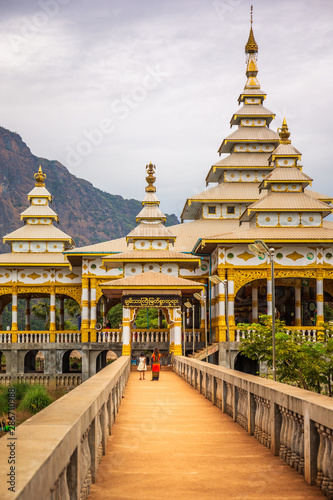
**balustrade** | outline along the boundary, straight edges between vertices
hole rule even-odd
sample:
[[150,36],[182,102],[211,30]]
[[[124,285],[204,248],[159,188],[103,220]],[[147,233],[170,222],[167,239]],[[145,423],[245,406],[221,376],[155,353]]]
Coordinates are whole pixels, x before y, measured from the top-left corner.
[[11,343],[11,334],[6,333],[2,333],[1,335],[0,333],[0,344],[2,343],[6,344],[7,343]]
[[284,462],[304,476],[305,480],[311,484],[316,484],[329,499],[333,500],[333,399],[301,389],[210,364],[191,358],[175,356],[173,362],[175,371],[202,394],[231,417],[252,435],[262,444],[271,450],[272,454],[279,455]]
[[101,331],[97,333],[97,342],[101,342],[116,343],[122,342],[122,334],[121,330],[104,330],[106,331]]
[[[61,398],[15,429],[15,438],[19,444],[20,470],[16,486],[16,496],[22,500],[28,500],[32,498],[63,499],[76,498],[83,500],[88,499],[91,483],[96,480],[97,468],[102,456],[105,452],[107,439],[110,434],[124,392],[130,369],[130,357],[122,357],[96,374],[83,384],[67,394],[65,398]],[[8,464],[3,461],[0,465],[0,498],[7,498],[7,484]],[[0,456],[8,456],[8,441],[5,437],[0,440]],[[61,377],[72,376],[68,374],[60,374]],[[37,437],[32,441],[31,436]]]
[[164,343],[169,341],[169,330],[165,329],[166,330],[157,329],[159,330],[152,330],[132,329],[132,343]]
[[[285,333],[289,335],[297,331],[301,334],[305,341],[306,340],[312,342],[316,342],[317,340],[318,331],[319,331],[319,335],[322,330],[319,328],[314,329],[316,328],[310,329],[312,328],[296,327],[289,327],[285,329]],[[254,333],[255,333],[255,330],[247,330],[247,331],[239,329],[235,329],[235,341],[239,341],[247,336],[247,334]],[[332,336],[332,335],[331,333],[330,335],[328,330],[326,330],[326,335]]]

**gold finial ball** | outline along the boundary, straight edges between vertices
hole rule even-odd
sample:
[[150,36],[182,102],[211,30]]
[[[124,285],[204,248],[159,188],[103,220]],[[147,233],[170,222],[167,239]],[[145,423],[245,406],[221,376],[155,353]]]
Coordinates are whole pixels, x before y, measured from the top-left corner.
[[41,166],[39,166],[38,173],[34,174],[34,177],[36,181],[36,187],[43,187],[45,182],[46,177],[47,177],[45,173],[43,173]]

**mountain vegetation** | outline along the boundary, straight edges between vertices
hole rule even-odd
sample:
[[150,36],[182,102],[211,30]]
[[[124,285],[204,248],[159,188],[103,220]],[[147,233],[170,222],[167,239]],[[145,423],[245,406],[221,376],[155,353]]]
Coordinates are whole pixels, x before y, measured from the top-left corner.
[[[40,164],[47,176],[46,185],[53,197],[52,209],[60,216],[60,229],[74,238],[77,247],[96,243],[124,236],[136,226],[135,217],[141,209],[141,202],[134,199],[125,199],[121,196],[108,193],[96,188],[88,181],[78,178],[69,172],[67,168],[58,161],[52,161],[33,155],[28,147],[19,135],[0,126],[0,237],[20,227],[20,213],[26,209],[29,205],[27,194],[34,186],[34,176]],[[167,215],[166,225],[173,225],[179,222],[176,215]],[[9,245],[0,245],[0,252],[9,252]]]

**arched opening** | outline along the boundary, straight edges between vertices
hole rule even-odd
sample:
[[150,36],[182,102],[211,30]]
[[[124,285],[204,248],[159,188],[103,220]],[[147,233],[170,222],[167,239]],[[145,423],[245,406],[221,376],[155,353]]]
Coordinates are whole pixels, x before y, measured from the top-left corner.
[[62,373],[82,373],[82,354],[77,350],[68,350],[63,354],[62,361]]
[[0,373],[6,373],[6,357],[3,352],[0,351]]
[[118,356],[113,351],[109,351],[105,350],[101,352],[97,355],[96,362],[96,373],[98,372],[114,361]]
[[241,372],[254,375],[257,375],[259,371],[259,365],[258,361],[249,359],[249,358],[245,356],[241,353],[238,353],[235,360],[234,365],[234,369]]
[[44,365],[45,361],[43,353],[40,351],[35,350],[31,350],[26,353],[24,360],[24,373],[44,373]]

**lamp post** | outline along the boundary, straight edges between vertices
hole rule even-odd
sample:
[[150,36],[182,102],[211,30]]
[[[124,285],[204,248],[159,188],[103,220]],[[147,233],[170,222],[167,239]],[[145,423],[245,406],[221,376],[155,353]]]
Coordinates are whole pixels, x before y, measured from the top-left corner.
[[275,343],[275,287],[274,266],[274,262],[275,248],[269,248],[264,241],[260,240],[255,240],[254,243],[249,245],[249,249],[254,253],[258,255],[266,255],[269,257],[271,266],[271,275],[272,297],[272,337],[273,359],[273,380],[276,381],[276,366]]
[[230,336],[229,325],[228,304],[228,283],[227,279],[223,280],[216,275],[214,275],[209,277],[209,280],[215,284],[219,284],[221,283],[224,285],[225,289],[225,306],[226,328],[226,336],[228,352],[228,358],[229,368],[232,369],[231,360]]
[[180,308],[175,311],[178,313],[182,316],[183,328],[183,356],[185,357],[186,352],[185,349],[185,339],[186,341],[185,334],[186,336],[185,327],[185,311],[182,311]]
[[195,293],[194,292],[194,296],[200,303],[200,304],[204,306],[204,311],[205,329],[205,336],[206,354],[206,362],[208,362],[208,353],[207,334],[207,319],[206,302],[206,298],[203,294]]
[[193,338],[192,337],[193,344],[193,354],[194,356],[195,348],[195,336],[194,315],[194,305],[193,305],[188,301],[183,305],[185,305],[187,309],[192,309],[192,328],[193,334],[192,332]]

